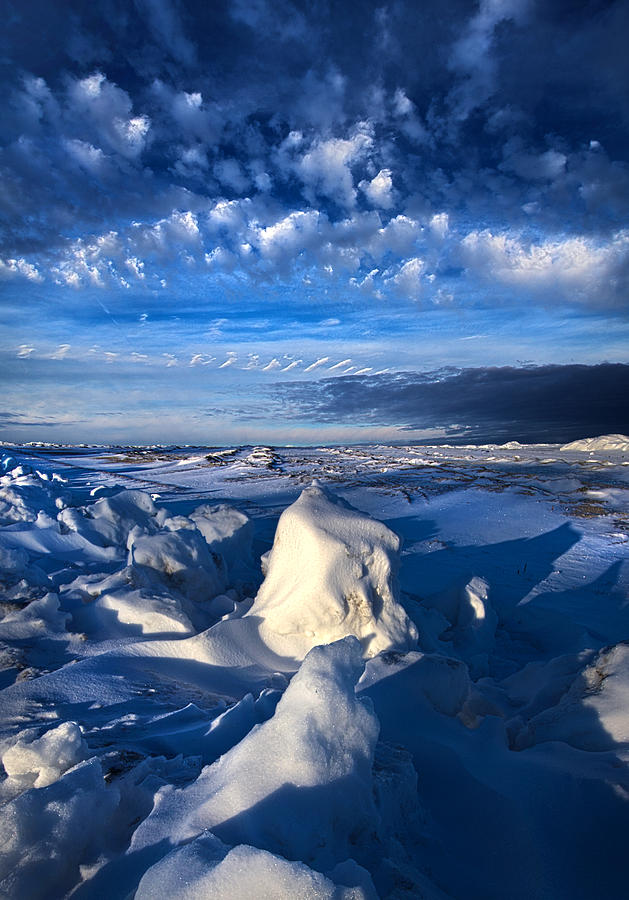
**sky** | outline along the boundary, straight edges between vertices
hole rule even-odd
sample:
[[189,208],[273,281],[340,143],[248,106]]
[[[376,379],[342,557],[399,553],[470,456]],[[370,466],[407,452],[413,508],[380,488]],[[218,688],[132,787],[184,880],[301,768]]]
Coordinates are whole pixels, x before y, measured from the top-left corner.
[[212,444],[253,443],[562,441],[629,429],[629,3],[580,0],[413,0],[302,3],[289,0],[193,0],[4,0],[0,39],[0,380],[0,439],[7,441]]

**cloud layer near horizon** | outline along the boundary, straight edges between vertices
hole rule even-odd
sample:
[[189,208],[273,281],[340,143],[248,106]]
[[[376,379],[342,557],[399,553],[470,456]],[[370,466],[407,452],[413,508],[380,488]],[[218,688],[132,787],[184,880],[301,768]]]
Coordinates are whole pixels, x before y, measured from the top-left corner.
[[278,395],[292,408],[296,405],[302,418],[323,424],[361,421],[367,426],[396,426],[402,433],[432,429],[449,441],[477,443],[517,440],[526,443],[562,443],[582,437],[629,432],[629,365],[601,364],[593,366],[582,365],[507,367],[487,367],[459,370],[448,369],[431,373],[401,373],[320,381],[316,387],[293,384],[277,386]]

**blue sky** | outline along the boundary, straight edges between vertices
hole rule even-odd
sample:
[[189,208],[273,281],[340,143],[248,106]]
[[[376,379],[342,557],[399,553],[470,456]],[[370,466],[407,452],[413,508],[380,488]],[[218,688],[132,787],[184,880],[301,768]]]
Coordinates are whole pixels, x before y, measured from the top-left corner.
[[[0,156],[0,370],[3,386],[0,437],[5,440],[222,443],[521,438],[562,439],[607,430],[629,430],[626,402],[629,262],[627,134],[629,123],[629,8],[622,2],[576,4],[522,0],[337,4],[256,0],[208,3],[170,0],[66,0],[64,4],[8,2],[0,48],[3,111]],[[546,396],[556,396],[554,419],[531,412],[542,375]],[[568,402],[576,390],[595,394],[605,386],[605,409]],[[470,394],[467,409],[445,401],[444,382]],[[501,401],[517,370],[512,410]]]

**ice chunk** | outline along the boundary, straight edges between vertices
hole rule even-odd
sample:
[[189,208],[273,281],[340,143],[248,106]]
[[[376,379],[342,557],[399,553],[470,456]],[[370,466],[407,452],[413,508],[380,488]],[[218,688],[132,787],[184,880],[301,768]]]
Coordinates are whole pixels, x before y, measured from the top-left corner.
[[[397,654],[384,654],[368,661],[359,686],[359,691],[376,689],[390,696],[391,711],[399,706],[399,714],[402,718],[411,698],[418,715],[426,704],[439,713],[453,717],[461,714],[470,695],[471,682],[467,665],[463,661],[438,654],[428,654],[412,651],[399,658]],[[386,680],[395,675],[399,683],[396,694],[387,689]]]
[[108,821],[118,802],[118,792],[105,786],[100,763],[95,757],[66,773],[58,780],[43,789],[29,789],[3,807],[0,819],[0,896],[37,900],[65,896],[79,878],[79,864],[88,856],[94,857],[99,853]]
[[190,515],[196,526],[214,552],[219,553],[225,561],[230,572],[235,571],[243,565],[249,565],[252,561],[252,549],[253,527],[250,519],[243,513],[231,507],[224,505],[212,506],[207,503],[196,508]]
[[298,500],[285,510],[279,519],[273,547],[266,564],[267,575],[248,615],[261,617],[261,636],[274,651],[300,658],[313,646],[334,641],[351,634],[359,638],[366,656],[370,657],[392,648],[407,649],[417,644],[417,630],[398,601],[397,571],[399,562],[399,538],[382,523],[358,511],[316,484],[303,491]]
[[18,465],[7,474],[0,476],[0,525],[22,522],[35,522],[40,511],[57,514],[56,500],[59,494],[51,486],[47,479]]
[[212,765],[204,769],[196,782],[181,791],[167,787],[158,793],[152,814],[140,825],[133,838],[131,850],[139,850],[167,838],[176,844],[187,841],[208,829],[230,844],[249,843],[291,859],[299,859],[325,869],[367,847],[377,824],[372,788],[372,763],[379,725],[370,703],[357,699],[354,687],[364,667],[360,645],[354,637],[311,650],[288,687],[271,719],[253,729],[243,740]]
[[166,531],[150,535],[132,532],[129,538],[129,564],[144,566],[164,575],[178,590],[191,599],[199,601],[209,600],[226,589],[226,574],[221,557],[212,553],[206,542],[197,530],[183,529],[175,532]]
[[469,662],[480,654],[485,654],[494,650],[496,629],[498,622],[498,616],[491,603],[489,583],[483,578],[476,576],[464,580],[463,584],[459,581],[444,591],[423,601],[430,609],[438,611],[447,621],[448,627],[439,634],[440,640],[450,640],[463,657]]
[[140,589],[134,590],[120,589],[115,591],[104,593],[93,602],[93,618],[100,627],[101,632],[117,633],[114,623],[107,621],[107,613],[114,613],[119,626],[118,631],[125,632],[125,626],[134,627],[144,635],[154,635],[162,633],[191,635],[195,632],[192,624],[176,598],[167,594],[159,595]]
[[23,574],[29,563],[29,556],[27,552],[21,548],[10,548],[0,545],[0,573],[3,580],[8,576],[10,578]]
[[2,763],[9,778],[29,783],[36,788],[44,787],[55,781],[66,771],[87,757],[87,747],[77,722],[65,722],[55,728],[51,729],[38,738],[33,738],[32,734],[20,737],[2,756]]
[[142,532],[156,532],[159,526],[156,520],[157,510],[149,494],[136,490],[124,490],[114,496],[103,498],[83,508],[68,508],[61,511],[57,517],[60,523],[70,530],[77,532],[91,542],[107,546],[125,546],[130,532],[135,528],[140,528]]
[[189,844],[175,850],[148,870],[142,879],[135,895],[135,900],[161,900],[166,897],[176,900],[196,900],[203,897],[210,897],[214,900],[247,900],[264,897],[273,900],[375,900],[377,895],[370,882],[368,873],[358,867],[346,867],[342,873],[360,878],[363,884],[355,882],[352,886],[338,885],[322,874],[299,862],[290,862],[280,856],[246,845],[241,845],[230,849],[209,832]]

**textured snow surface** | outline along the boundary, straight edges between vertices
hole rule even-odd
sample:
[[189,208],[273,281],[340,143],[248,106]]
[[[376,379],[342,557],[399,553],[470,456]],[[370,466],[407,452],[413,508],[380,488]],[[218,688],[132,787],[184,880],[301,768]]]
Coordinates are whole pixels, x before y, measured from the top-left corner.
[[145,898],[389,898],[393,900],[612,900],[626,896],[626,838],[629,821],[629,468],[623,435],[559,446],[263,448],[142,452],[12,448],[0,468],[0,846],[0,897],[85,900]]

